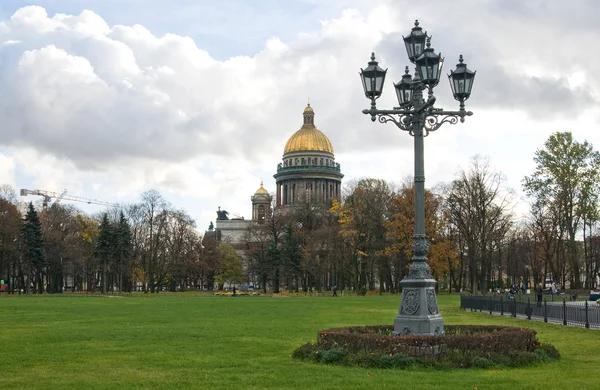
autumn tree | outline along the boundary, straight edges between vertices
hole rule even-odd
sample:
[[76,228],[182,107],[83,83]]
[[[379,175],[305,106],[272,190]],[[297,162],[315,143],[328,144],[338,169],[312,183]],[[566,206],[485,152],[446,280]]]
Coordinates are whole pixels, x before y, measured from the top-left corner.
[[90,289],[95,280],[98,267],[98,262],[95,253],[96,243],[99,233],[99,221],[79,212],[75,217],[75,222],[77,233],[77,245],[75,246],[74,257],[72,264],[72,269],[69,270],[73,278],[73,287],[81,291]]
[[[386,248],[386,253],[394,260],[390,267],[391,271],[389,282],[393,287],[392,291],[399,291],[399,283],[404,277],[412,260],[412,246],[414,231],[414,184],[407,182],[392,197],[390,206],[391,212],[391,217],[385,224],[388,231],[389,244]],[[428,263],[431,268],[431,273],[436,279],[445,274],[456,257],[456,247],[452,239],[444,232],[449,222],[448,214],[442,208],[442,198],[438,195],[434,195],[431,191],[425,190],[425,231],[429,241]]]
[[385,222],[389,217],[390,196],[392,192],[388,183],[383,180],[373,179],[364,179],[355,183],[351,183],[346,187],[348,192],[342,204],[334,201],[331,211],[337,216],[340,227],[340,236],[349,250],[348,266],[345,270],[349,279],[353,281],[354,289],[360,292],[368,288],[374,290],[377,273],[377,259],[385,248],[387,231],[385,227]]
[[234,248],[229,244],[224,242],[217,245],[218,261],[217,274],[216,272],[215,281],[222,287],[226,281],[230,285],[234,285],[243,283],[245,279],[244,270],[240,260]]
[[14,293],[15,286],[18,281],[23,278],[23,270],[20,253],[22,220],[17,208],[14,204],[4,198],[0,198],[0,278],[9,284],[9,292]]

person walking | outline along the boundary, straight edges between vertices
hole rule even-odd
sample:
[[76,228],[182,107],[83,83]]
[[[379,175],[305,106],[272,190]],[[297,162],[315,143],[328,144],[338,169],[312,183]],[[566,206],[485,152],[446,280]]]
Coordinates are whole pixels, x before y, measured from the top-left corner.
[[334,286],[333,289],[333,295],[331,296],[336,297],[337,297],[337,286]]
[[536,289],[537,297],[537,306],[540,307],[541,307],[542,303],[543,291],[542,283],[539,283]]

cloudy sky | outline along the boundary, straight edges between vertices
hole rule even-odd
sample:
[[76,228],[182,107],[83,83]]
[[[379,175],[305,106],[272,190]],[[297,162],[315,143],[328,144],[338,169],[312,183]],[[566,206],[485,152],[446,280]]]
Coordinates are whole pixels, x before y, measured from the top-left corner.
[[[381,65],[388,68],[388,83],[378,107],[389,108],[395,104],[392,81],[398,81],[408,63],[401,37],[409,32],[416,18],[433,37],[432,46],[446,57],[446,74],[462,53],[470,68],[478,71],[473,93],[466,107],[475,113],[465,124],[444,127],[425,140],[427,186],[451,180],[459,167],[467,167],[472,155],[489,156],[492,165],[506,175],[509,185],[520,193],[522,177],[533,172],[533,154],[554,131],[572,131],[578,141],[588,140],[600,149],[600,56],[598,52],[600,3],[596,0],[557,1],[529,0],[435,0],[424,2],[397,0],[246,0],[31,0],[1,0],[0,5],[0,182],[23,188],[59,191],[68,188],[69,194],[115,202],[135,202],[143,191],[154,187],[176,206],[189,211],[203,231],[219,206],[248,219],[251,211],[250,198],[262,180],[271,192],[276,187],[273,177],[287,138],[300,127],[307,99],[315,109],[317,127],[330,137],[346,180],[370,176],[398,182],[413,171],[412,138],[390,125],[375,124],[360,112],[369,105],[362,92],[358,72],[374,50]],[[436,90],[438,106],[448,109],[458,108],[444,79]]]

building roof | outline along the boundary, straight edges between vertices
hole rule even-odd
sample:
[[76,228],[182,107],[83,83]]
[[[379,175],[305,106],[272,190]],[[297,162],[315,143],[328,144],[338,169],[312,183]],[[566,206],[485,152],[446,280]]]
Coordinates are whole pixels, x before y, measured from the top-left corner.
[[314,109],[308,104],[303,113],[304,121],[303,126],[290,137],[287,142],[284,149],[284,155],[291,152],[308,151],[319,151],[333,154],[334,152],[331,142],[326,135],[315,127],[314,122]]

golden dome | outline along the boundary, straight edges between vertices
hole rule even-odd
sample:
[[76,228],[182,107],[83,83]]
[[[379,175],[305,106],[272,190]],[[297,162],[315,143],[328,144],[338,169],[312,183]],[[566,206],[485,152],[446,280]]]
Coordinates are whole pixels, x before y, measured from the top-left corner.
[[255,192],[255,196],[257,194],[267,194],[268,196],[268,191],[263,187],[263,183],[261,180],[260,188]]
[[288,140],[284,149],[284,154],[292,152],[303,151],[319,151],[331,153],[334,153],[332,145],[328,137],[314,126],[314,112],[309,103],[303,112],[304,122],[302,128],[294,133]]

